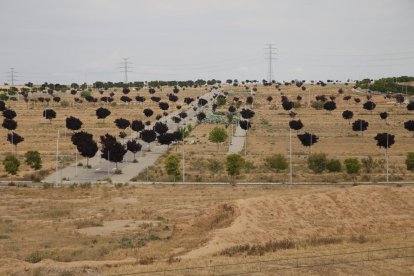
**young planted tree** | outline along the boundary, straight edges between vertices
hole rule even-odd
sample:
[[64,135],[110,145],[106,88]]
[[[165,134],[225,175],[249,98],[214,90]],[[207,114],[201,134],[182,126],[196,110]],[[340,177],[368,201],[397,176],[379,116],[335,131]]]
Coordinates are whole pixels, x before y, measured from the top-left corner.
[[7,141],[11,144],[15,146],[15,153],[17,150],[17,145],[25,140],[24,139],[24,138],[16,133],[12,132],[11,132],[7,134]]
[[6,106],[4,101],[0,100],[0,112],[4,112],[2,111],[6,110]]
[[145,127],[145,126],[141,120],[133,120],[131,124],[131,129],[136,132],[138,133],[144,129]]
[[202,112],[199,112],[196,117],[197,117],[198,122],[201,123],[202,123],[202,121],[206,118],[206,114]]
[[410,101],[412,102],[408,103],[407,108],[408,111],[413,111],[414,109],[414,101]]
[[165,124],[161,122],[156,122],[153,128],[154,131],[160,135],[161,135],[167,132],[168,131],[168,127],[167,124]]
[[48,120],[49,120],[51,124],[52,120],[56,118],[56,112],[52,109],[45,109],[43,112],[43,117]]
[[294,129],[292,130],[298,131],[303,128],[304,125],[303,124],[301,121],[302,120],[291,120],[289,123],[289,125],[290,129]]
[[289,101],[285,100],[287,101],[283,101],[282,104],[282,106],[285,111],[288,111],[292,109],[294,105],[293,106],[293,102]]
[[379,114],[381,119],[384,120],[385,120],[385,121],[388,126],[388,121],[387,120],[389,116],[390,115],[386,112],[382,112]]
[[347,119],[349,124],[350,124],[350,120],[352,119],[354,114],[353,113],[353,112],[349,110],[345,110],[342,114],[342,116],[346,121]]
[[150,151],[150,143],[156,140],[157,135],[155,131],[153,130],[147,129],[145,129],[140,132],[140,137],[144,142],[148,143],[148,148]]
[[103,119],[103,122],[107,116],[108,117],[111,113],[110,110],[101,107],[96,110],[96,115],[98,119]]
[[409,120],[404,123],[404,128],[409,131],[412,132],[413,132],[413,138],[414,136],[414,120]]
[[136,153],[137,153],[142,150],[142,145],[135,140],[131,140],[127,142],[127,150],[133,153],[133,162],[135,163],[137,162],[136,157]]
[[244,166],[245,162],[244,158],[238,154],[228,154],[226,158],[226,169],[229,176],[231,176],[231,177],[232,182],[234,182],[236,176],[240,174],[241,170]]
[[25,163],[33,169],[36,170],[38,170],[42,168],[42,161],[40,153],[37,151],[29,151],[25,153]]
[[325,101],[323,108],[326,110],[331,112],[332,111],[336,109],[336,103],[333,101],[327,101],[326,103]]
[[363,104],[363,108],[369,111],[371,111],[371,115],[372,113],[372,111],[376,108],[376,104],[375,103],[371,101],[368,101]]
[[150,117],[154,114],[153,110],[152,110],[148,108],[147,108],[143,110],[144,115],[149,118]]
[[312,154],[312,145],[318,142],[319,139],[320,138],[315,135],[307,132],[303,133],[305,134],[298,134],[297,136],[304,147],[309,147],[309,154]]
[[3,161],[3,164],[4,168],[7,173],[12,175],[16,175],[19,170],[20,165],[20,161],[13,155],[7,155]]
[[7,119],[14,119],[17,115],[15,111],[10,109],[5,109],[2,113],[3,117]]
[[4,118],[6,119],[3,120],[2,127],[10,131],[12,131],[16,129],[17,127],[17,122],[15,120],[11,119]]
[[368,122],[364,120],[359,119],[355,121],[354,121],[352,125],[352,130],[358,132],[356,131],[360,131],[361,132],[361,136],[363,136],[363,132],[366,131],[369,125],[369,123]]
[[100,142],[102,146],[101,149],[101,157],[107,160],[116,164],[116,169],[118,169],[118,163],[122,162],[123,160],[124,155],[126,154],[127,150],[124,145],[123,145],[115,140],[117,139],[111,135],[107,134],[105,135],[100,137],[101,141]]
[[77,130],[81,129],[83,123],[78,118],[71,116],[67,118],[66,119],[66,128],[73,131],[77,131]]
[[389,179],[389,175],[388,170],[389,172],[388,165],[388,150],[395,142],[395,136],[388,133],[378,133],[374,138],[377,142],[377,146],[381,148],[382,146],[385,150],[386,165],[386,169],[387,183]]
[[94,157],[96,154],[98,150],[98,148],[97,144],[94,140],[90,139],[86,139],[78,142],[76,146],[77,146],[77,149],[81,155],[82,156],[86,158],[87,158],[87,163],[86,167],[89,168],[89,159]]
[[181,175],[180,166],[180,160],[178,156],[174,155],[169,155],[164,161],[164,167],[168,175],[172,177],[174,182],[178,180],[179,179]]
[[123,118],[119,118],[114,121],[114,122],[116,126],[120,129],[124,130],[130,126],[130,124],[129,120]]
[[210,141],[217,144],[217,151],[219,151],[219,147],[220,143],[222,143],[226,140],[228,136],[225,129],[220,127],[214,127],[210,132],[208,140]]

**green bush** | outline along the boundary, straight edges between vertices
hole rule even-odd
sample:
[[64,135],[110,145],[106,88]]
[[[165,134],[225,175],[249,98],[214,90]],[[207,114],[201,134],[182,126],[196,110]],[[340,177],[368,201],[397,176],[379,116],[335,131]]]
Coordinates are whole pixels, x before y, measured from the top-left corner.
[[249,161],[246,160],[244,164],[244,168],[246,172],[248,172],[255,169],[256,167],[254,163],[255,162]]
[[229,175],[234,179],[234,177],[240,174],[240,171],[244,165],[245,161],[243,157],[238,154],[228,154],[226,158],[226,169]]
[[91,96],[91,92],[87,91],[82,91],[80,95],[82,98],[87,98],[85,97]]
[[174,155],[170,155],[165,159],[164,164],[165,170],[166,170],[168,175],[173,177],[174,181],[179,180],[177,179],[181,176],[180,165],[180,160],[178,156]]
[[344,163],[346,171],[349,174],[359,174],[361,169],[361,164],[359,160],[360,159],[354,158],[348,158],[346,159],[345,159]]
[[269,168],[278,171],[286,170],[288,167],[288,163],[286,159],[283,155],[279,154],[275,154],[265,159],[265,165]]
[[16,175],[19,169],[20,165],[20,161],[13,155],[9,155],[3,160],[3,164],[6,172],[13,175]]
[[314,154],[308,157],[308,168],[314,172],[317,173],[321,173],[326,169],[328,161],[327,158],[326,154],[322,153],[318,153],[320,154]]
[[296,110],[297,109],[301,107],[301,103],[299,101],[295,101],[294,103],[293,101],[293,106]]
[[325,104],[321,101],[315,101],[311,103],[311,107],[315,109],[319,110],[323,109],[324,105]]
[[406,157],[405,164],[406,164],[407,170],[414,171],[414,152],[408,152]]
[[335,159],[331,159],[327,162],[326,167],[329,172],[340,172],[341,170],[341,162],[339,160]]
[[39,152],[37,151],[27,151],[25,155],[25,163],[31,167],[33,169],[37,170],[41,169],[42,165],[42,160]]

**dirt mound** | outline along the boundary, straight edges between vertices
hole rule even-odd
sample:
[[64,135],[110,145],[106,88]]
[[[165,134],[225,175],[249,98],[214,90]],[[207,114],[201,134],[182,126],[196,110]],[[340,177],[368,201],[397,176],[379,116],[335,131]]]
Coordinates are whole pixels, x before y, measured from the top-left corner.
[[173,236],[182,236],[187,234],[196,232],[199,233],[221,228],[229,226],[234,220],[238,216],[239,212],[234,204],[221,204],[203,211],[202,213],[194,218],[189,219],[185,219],[175,224],[174,227]]
[[329,237],[394,233],[412,231],[414,224],[414,188],[375,187],[355,187],[347,189],[339,188],[330,192],[323,192],[299,196],[286,196],[277,198],[270,196],[246,199],[236,201],[236,208],[239,213],[229,227],[218,229],[213,232],[213,238],[204,246],[188,253],[184,257],[192,258],[212,254],[232,246],[249,243],[262,243],[272,240],[290,239],[294,240],[318,237]]

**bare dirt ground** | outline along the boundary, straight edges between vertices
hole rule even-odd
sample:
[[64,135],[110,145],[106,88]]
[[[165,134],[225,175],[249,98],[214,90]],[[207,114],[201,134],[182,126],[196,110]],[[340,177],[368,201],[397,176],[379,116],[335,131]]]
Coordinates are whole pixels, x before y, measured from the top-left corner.
[[[277,187],[239,187],[235,186],[219,187],[199,186],[177,187],[171,186],[125,187],[71,187],[53,189],[8,187],[0,190],[0,275],[122,275],[135,272],[178,269],[197,266],[201,267],[287,258],[303,265],[314,265],[321,261],[302,257],[365,251],[386,248],[414,245],[413,221],[414,213],[414,189],[410,187],[384,187],[374,186],[301,188]],[[414,262],[412,258],[388,259],[382,262],[363,262],[347,265],[339,263],[339,257],[335,257],[337,264],[330,266],[299,268],[292,270],[282,270],[281,274],[319,274],[326,271],[342,274],[382,274],[395,273],[408,275],[413,273]],[[257,268],[256,264],[217,267],[217,272],[204,275],[215,275]],[[268,272],[256,275],[270,275],[277,269],[285,269],[287,264],[266,263]],[[269,242],[289,241],[290,247],[284,248],[279,245],[259,247]],[[194,275],[195,270],[176,270],[167,275]],[[366,259],[366,253],[354,253],[345,258]]]

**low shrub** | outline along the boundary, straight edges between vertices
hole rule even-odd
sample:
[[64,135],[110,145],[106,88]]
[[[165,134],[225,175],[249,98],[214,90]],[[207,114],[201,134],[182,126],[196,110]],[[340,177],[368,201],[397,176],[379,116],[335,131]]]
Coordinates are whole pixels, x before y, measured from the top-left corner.
[[361,169],[361,164],[359,160],[360,159],[354,158],[348,158],[344,160],[344,163],[346,171],[349,174],[359,174]]
[[341,170],[341,162],[339,160],[335,159],[331,159],[327,162],[326,167],[329,172],[340,172]]
[[308,157],[308,161],[307,161],[309,169],[316,173],[321,173],[326,169],[328,161],[327,158],[326,154],[322,153],[317,153],[319,154],[314,154]]
[[288,167],[288,163],[286,159],[283,155],[279,154],[276,154],[269,157],[265,158],[265,166],[271,169],[278,171],[286,170]]

